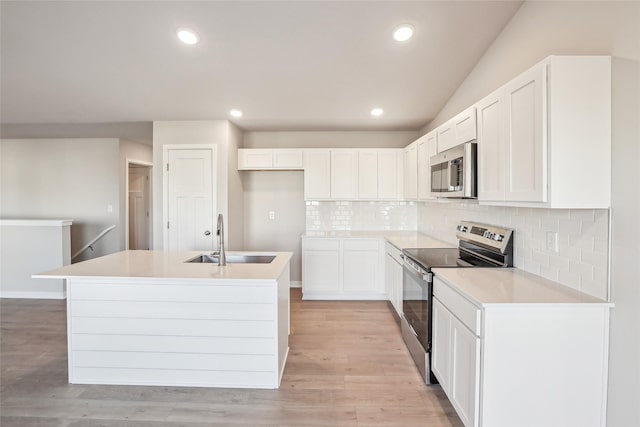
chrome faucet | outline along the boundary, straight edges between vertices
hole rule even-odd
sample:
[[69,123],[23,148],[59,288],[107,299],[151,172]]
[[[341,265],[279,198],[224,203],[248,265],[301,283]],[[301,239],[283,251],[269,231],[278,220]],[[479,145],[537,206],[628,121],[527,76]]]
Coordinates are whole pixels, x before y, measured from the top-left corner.
[[224,246],[224,229],[223,216],[220,212],[217,219],[217,225],[218,247],[219,247],[218,254],[218,266],[226,266],[226,256]]

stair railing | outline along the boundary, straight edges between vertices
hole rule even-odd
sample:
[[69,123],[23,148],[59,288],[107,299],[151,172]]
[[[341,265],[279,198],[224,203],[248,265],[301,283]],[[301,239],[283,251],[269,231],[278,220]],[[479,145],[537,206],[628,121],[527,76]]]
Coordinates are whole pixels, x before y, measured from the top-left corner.
[[93,247],[94,244],[103,237],[116,227],[116,225],[112,225],[104,230],[92,240],[88,243],[85,245],[73,255],[71,259],[72,261],[87,250],[88,249],[94,250]]

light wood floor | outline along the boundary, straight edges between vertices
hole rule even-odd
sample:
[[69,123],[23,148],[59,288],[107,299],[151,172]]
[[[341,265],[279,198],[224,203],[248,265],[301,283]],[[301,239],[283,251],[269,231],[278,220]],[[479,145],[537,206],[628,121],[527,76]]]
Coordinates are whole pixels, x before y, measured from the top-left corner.
[[242,426],[462,426],[439,386],[424,386],[403,343],[398,326],[385,302],[302,302],[300,290],[292,290],[290,352],[280,390],[210,389],[203,388],[73,385],[67,384],[66,329],[65,301],[53,300],[2,300],[0,304],[1,331],[0,366],[0,423],[1,427],[24,426]]

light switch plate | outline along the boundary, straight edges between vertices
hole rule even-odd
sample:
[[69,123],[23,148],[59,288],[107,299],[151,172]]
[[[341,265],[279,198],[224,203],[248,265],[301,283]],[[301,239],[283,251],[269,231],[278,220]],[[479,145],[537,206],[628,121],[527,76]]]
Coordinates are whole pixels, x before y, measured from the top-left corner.
[[269,219],[271,220],[275,220],[275,212],[273,211],[269,211]]

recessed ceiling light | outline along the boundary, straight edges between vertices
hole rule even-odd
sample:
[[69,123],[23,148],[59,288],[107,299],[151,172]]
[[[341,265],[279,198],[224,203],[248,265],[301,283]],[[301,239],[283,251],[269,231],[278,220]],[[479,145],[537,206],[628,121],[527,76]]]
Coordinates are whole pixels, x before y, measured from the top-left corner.
[[242,117],[243,114],[242,111],[235,109],[233,109],[229,112],[231,116],[236,117]]
[[177,30],[177,35],[178,37],[183,43],[192,45],[198,43],[199,39],[197,35],[191,30],[184,28],[182,28]]
[[409,40],[413,36],[414,32],[414,26],[407,24],[402,24],[394,29],[393,34],[393,38],[397,41],[403,42]]
[[377,117],[377,116],[381,116],[383,113],[384,112],[383,109],[379,108],[375,108],[370,111],[371,115]]

